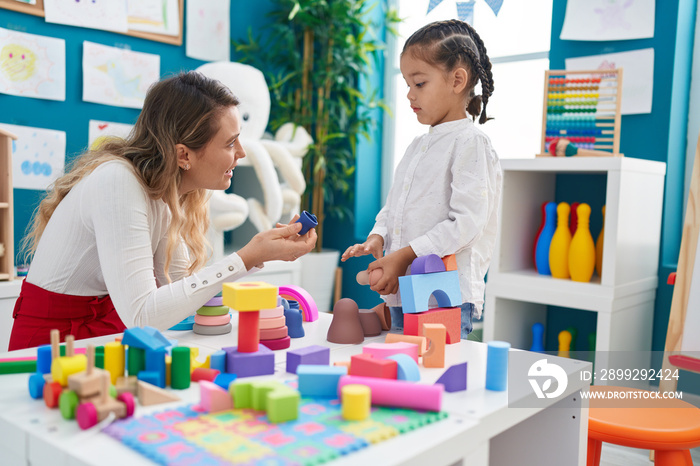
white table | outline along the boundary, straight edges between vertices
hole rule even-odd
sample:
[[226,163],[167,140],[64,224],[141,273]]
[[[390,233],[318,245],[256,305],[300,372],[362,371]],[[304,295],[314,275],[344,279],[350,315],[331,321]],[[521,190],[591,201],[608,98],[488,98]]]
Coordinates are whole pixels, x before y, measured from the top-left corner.
[[[587,423],[587,400],[582,400],[578,391],[588,391],[588,382],[580,380],[579,371],[592,369],[590,363],[550,357],[566,370],[569,382],[566,392],[555,400],[546,400],[532,408],[509,408],[507,392],[485,391],[486,344],[468,341],[446,347],[446,368],[460,362],[468,362],[468,391],[443,394],[443,410],[450,414],[446,419],[358,451],[331,463],[335,466],[365,464],[449,465],[453,464],[484,465],[530,465],[545,466],[585,464]],[[27,387],[28,374],[0,376],[0,463],[5,466],[19,465],[50,466],[97,465],[151,465],[150,461],[116,440],[96,430],[81,431],[76,422],[63,420],[58,410],[47,409],[41,400],[31,400]],[[304,324],[306,337],[292,340],[291,349],[320,344],[331,347],[331,362],[349,360],[351,355],[361,353],[361,345],[340,345],[327,342],[325,336],[332,317],[322,313],[318,321]],[[235,320],[232,334],[220,336],[202,336],[187,332],[164,332],[168,338],[176,338],[181,345],[200,347],[200,360],[223,347],[236,345]],[[285,372],[286,351],[276,351],[275,356],[276,376],[282,379],[294,376]],[[421,367],[421,383],[434,383],[446,369],[426,369]],[[196,383],[190,389],[176,392],[187,403],[197,402],[200,395]],[[136,416],[147,414],[173,405],[160,405],[151,407],[137,407]],[[0,357],[32,355],[35,350],[24,350],[4,354]],[[540,354],[520,352],[534,362],[544,357]],[[102,337],[89,340],[99,344],[112,341],[113,337]],[[385,332],[380,337],[368,338],[365,343],[384,341]],[[86,345],[87,339],[76,342],[77,347]]]

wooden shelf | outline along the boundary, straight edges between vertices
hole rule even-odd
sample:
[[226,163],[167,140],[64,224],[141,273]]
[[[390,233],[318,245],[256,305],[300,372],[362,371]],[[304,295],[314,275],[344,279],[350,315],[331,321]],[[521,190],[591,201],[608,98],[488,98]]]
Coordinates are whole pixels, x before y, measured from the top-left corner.
[[0,203],[0,242],[5,246],[5,253],[0,259],[0,280],[12,280],[15,274],[14,267],[14,234],[13,211],[12,156],[12,141],[17,139],[17,136],[5,130],[0,129],[0,198],[5,201]]

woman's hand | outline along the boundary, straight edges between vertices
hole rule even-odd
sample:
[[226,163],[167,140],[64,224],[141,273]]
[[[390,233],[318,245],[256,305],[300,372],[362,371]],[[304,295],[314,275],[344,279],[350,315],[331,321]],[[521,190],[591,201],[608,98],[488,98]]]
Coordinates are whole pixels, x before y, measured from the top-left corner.
[[311,229],[304,235],[298,234],[302,227],[301,223],[294,222],[299,216],[295,216],[291,223],[287,225],[277,224],[276,228],[256,234],[238,253],[248,270],[269,260],[293,261],[309,252],[315,247],[317,236],[315,229]]
[[377,269],[382,269],[383,273],[375,274],[380,278],[375,282],[370,279],[370,289],[377,292],[381,295],[396,294],[399,289],[399,282],[398,278],[405,275],[409,266],[416,257],[411,247],[408,246],[385,256],[369,264],[368,271],[371,277],[376,275],[371,273]]
[[382,256],[384,241],[381,236],[374,234],[369,236],[365,242],[361,244],[356,244],[348,248],[341,257],[341,261],[345,261],[351,257],[360,257],[371,253],[375,259],[380,259]]

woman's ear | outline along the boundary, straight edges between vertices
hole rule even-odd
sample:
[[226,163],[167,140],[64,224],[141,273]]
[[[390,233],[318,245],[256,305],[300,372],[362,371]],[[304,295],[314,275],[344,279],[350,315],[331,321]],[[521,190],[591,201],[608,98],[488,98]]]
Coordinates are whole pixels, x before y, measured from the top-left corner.
[[175,148],[176,150],[177,161],[180,168],[185,170],[189,169],[190,165],[190,156],[189,149],[185,145],[181,144],[176,144]]
[[461,94],[467,86],[469,75],[465,68],[458,67],[452,72],[453,78],[453,89],[456,94]]

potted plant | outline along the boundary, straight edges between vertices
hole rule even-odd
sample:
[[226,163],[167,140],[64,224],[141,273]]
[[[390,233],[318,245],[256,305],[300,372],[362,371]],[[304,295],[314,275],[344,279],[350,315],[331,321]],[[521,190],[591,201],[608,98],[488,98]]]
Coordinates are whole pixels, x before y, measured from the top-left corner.
[[[264,38],[249,31],[247,40],[233,42],[239,61],[250,64],[263,71],[271,91],[270,129],[274,132],[284,123],[291,121],[305,128],[314,140],[303,160],[303,169],[308,187],[302,199],[302,208],[315,214],[318,219],[316,252],[322,253],[324,225],[326,217],[342,220],[352,216],[352,211],[346,206],[353,194],[351,181],[354,173],[357,142],[361,134],[369,138],[369,131],[374,123],[369,111],[377,107],[386,108],[378,98],[376,90],[362,91],[360,80],[371,70],[376,53],[383,49],[383,43],[372,34],[381,28],[374,25],[370,17],[378,0],[272,0],[273,10],[269,13],[270,23]],[[319,264],[310,265],[314,283],[329,277],[331,291],[339,254],[335,250],[328,259],[330,270],[319,270]],[[398,20],[394,10],[388,10],[380,20],[384,22],[389,33],[395,34],[393,27]],[[319,306],[322,310],[330,301],[330,290],[326,298],[321,298]],[[319,257],[305,256],[305,261],[316,261]],[[340,198],[346,202],[336,202]]]

